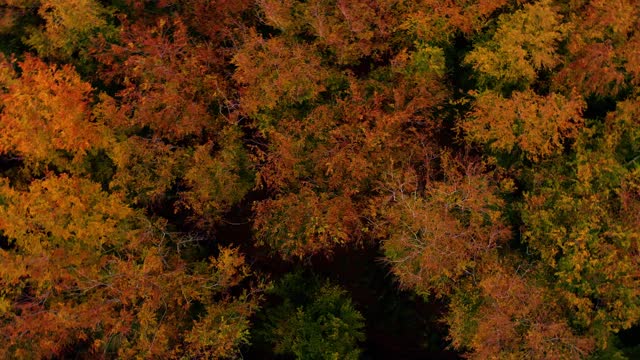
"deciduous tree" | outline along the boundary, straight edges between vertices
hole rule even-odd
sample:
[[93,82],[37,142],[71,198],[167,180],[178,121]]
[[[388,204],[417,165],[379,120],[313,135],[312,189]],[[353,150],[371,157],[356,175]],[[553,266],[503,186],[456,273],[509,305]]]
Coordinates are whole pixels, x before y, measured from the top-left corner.
[[117,196],[102,192],[99,185],[86,180],[66,176],[50,177],[32,183],[26,191],[11,188],[5,180],[0,191],[0,229],[11,241],[12,247],[0,250],[4,265],[0,271],[1,294],[0,301],[1,355],[7,358],[44,358],[69,354],[84,348],[88,357],[156,357],[175,358],[198,356],[220,358],[235,356],[238,345],[247,341],[248,319],[255,308],[256,297],[246,293],[234,297],[228,292],[250,274],[242,256],[234,249],[221,249],[217,256],[205,261],[184,261],[179,251],[182,238],[165,232],[162,223],[153,223],[122,203]]
[[1,59],[0,66],[0,99],[2,103],[0,115],[0,153],[6,154],[12,152],[24,157],[27,161],[47,163],[51,162],[63,166],[66,158],[78,160],[91,148],[101,146],[108,135],[102,125],[96,122],[92,116],[90,107],[92,91],[91,85],[83,81],[70,65],[63,66],[49,65],[34,57],[28,56],[20,62]]

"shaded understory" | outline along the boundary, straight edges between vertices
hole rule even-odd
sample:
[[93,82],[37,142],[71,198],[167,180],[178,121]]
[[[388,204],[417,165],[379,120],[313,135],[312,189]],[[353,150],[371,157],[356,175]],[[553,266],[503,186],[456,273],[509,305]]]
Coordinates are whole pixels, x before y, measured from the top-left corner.
[[[248,195],[246,202],[235,207],[225,218],[224,225],[217,229],[216,236],[219,242],[230,242],[241,245],[247,261],[256,272],[263,274],[274,281],[297,269],[304,269],[329,280],[347,290],[355,306],[365,318],[365,341],[361,346],[363,350],[362,359],[460,359],[459,353],[449,349],[446,337],[447,329],[439,320],[446,308],[445,304],[435,301],[427,302],[420,296],[398,289],[398,284],[385,263],[377,244],[366,244],[361,247],[336,249],[331,258],[317,256],[294,262],[284,261],[273,255],[266,248],[254,246],[251,230],[251,202],[259,199],[266,194],[256,192]],[[289,357],[274,355],[270,346],[254,341],[251,346],[243,350],[243,357],[249,359],[285,359]],[[267,296],[262,308],[272,306],[275,300]]]

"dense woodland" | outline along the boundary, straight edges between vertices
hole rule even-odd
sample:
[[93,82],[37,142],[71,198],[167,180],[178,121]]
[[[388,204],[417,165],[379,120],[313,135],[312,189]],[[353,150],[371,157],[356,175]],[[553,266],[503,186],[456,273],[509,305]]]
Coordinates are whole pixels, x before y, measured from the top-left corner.
[[639,359],[640,354],[640,0],[0,0],[0,359]]

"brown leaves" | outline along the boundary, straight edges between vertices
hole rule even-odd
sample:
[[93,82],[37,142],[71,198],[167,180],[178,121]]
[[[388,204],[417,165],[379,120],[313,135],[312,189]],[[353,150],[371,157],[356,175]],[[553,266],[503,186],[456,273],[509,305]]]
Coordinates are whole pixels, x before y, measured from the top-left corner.
[[478,164],[469,164],[465,166],[445,156],[442,162],[449,161],[453,163],[445,165],[445,181],[431,181],[423,198],[416,193],[406,194],[401,191],[386,213],[389,237],[383,244],[385,252],[395,273],[403,286],[413,287],[424,293],[434,292],[436,296],[448,296],[451,292],[453,283],[473,272],[475,267],[482,267],[483,258],[493,253],[498,246],[510,238],[511,232],[504,223],[499,208],[505,205],[503,201],[495,194],[497,190],[491,183]]
[[244,47],[233,58],[233,63],[238,67],[234,75],[234,79],[243,86],[241,92],[242,108],[245,113],[255,117],[259,112],[272,110],[279,105],[291,105],[314,99],[325,87],[323,83],[326,79],[328,73],[320,67],[320,60],[313,49],[302,44],[291,44],[280,38],[264,39],[253,31],[246,37]]
[[258,3],[265,14],[268,24],[283,31],[285,37],[293,37],[301,35],[313,37],[316,46],[322,51],[330,51],[331,55],[338,64],[356,64],[359,59],[369,56],[378,57],[389,49],[390,38],[393,34],[395,28],[402,19],[396,12],[395,6],[402,6],[396,1],[371,1],[315,0],[307,2],[297,1],[285,1],[263,0]]
[[[472,359],[496,359],[500,358],[515,359],[521,358],[552,359],[581,359],[593,350],[595,344],[593,340],[587,336],[578,335],[565,320],[561,310],[545,288],[535,285],[532,280],[516,274],[514,268],[497,266],[480,281],[473,308],[470,313],[464,313],[465,309],[463,303],[473,296],[460,292],[456,294],[452,304],[452,311],[449,321],[452,331],[454,342],[457,346],[469,346],[474,350],[469,354]],[[464,327],[467,321],[472,321],[475,325],[471,327]],[[459,342],[467,336],[468,343]],[[467,319],[470,315],[474,320]]]
[[508,1],[502,0],[458,0],[450,1],[428,0],[414,1],[410,6],[410,11],[408,15],[408,19],[401,26],[407,29],[425,42],[448,40],[458,29],[467,35],[479,30],[487,24],[490,15],[495,11],[506,5]]
[[223,41],[236,40],[245,29],[246,25],[240,21],[244,16],[248,17],[246,13],[253,11],[255,5],[253,0],[176,0],[175,2],[179,4],[183,7],[185,21],[192,30],[205,34],[215,44],[223,43]]
[[332,248],[358,242],[362,226],[355,205],[349,197],[343,196],[333,196],[326,194],[317,194],[307,188],[302,188],[299,193],[289,193],[272,200],[263,201],[255,206],[256,216],[254,223],[257,240],[262,244],[267,244],[273,248],[285,258],[301,258],[320,253],[331,254]]
[[553,85],[558,88],[576,88],[584,95],[596,94],[602,96],[611,95],[616,96],[629,82],[637,86],[638,62],[638,35],[636,30],[640,24],[640,3],[635,0],[625,0],[609,1],[595,0],[586,2],[582,8],[571,14],[573,28],[567,46],[569,53],[566,59],[566,66],[556,75]]
[[178,19],[173,20],[162,18],[153,27],[137,24],[130,25],[122,33],[122,45],[112,45],[100,50],[98,56],[105,66],[104,77],[113,81],[118,80],[125,88],[117,93],[116,102],[111,106],[112,111],[103,119],[116,129],[141,128],[148,126],[157,136],[175,140],[183,139],[189,136],[200,136],[203,131],[217,129],[219,124],[209,111],[209,107],[215,105],[220,107],[224,105],[227,92],[227,84],[223,76],[216,72],[219,68],[219,56],[208,43],[195,43],[189,38],[186,26]]
[[530,90],[522,92],[514,92],[508,100],[493,92],[482,93],[477,96],[474,110],[468,114],[468,119],[461,124],[461,128],[466,132],[467,139],[472,142],[487,144],[492,151],[511,152],[518,148],[529,160],[538,161],[543,158],[562,153],[565,142],[577,137],[579,129],[583,126],[582,111],[585,105],[581,99],[574,94],[570,99],[555,93],[545,96],[539,96]]
[[575,87],[582,93],[586,95],[595,93],[600,95],[612,93],[616,93],[620,90],[624,80],[624,76],[619,70],[617,65],[616,52],[609,41],[602,43],[584,44],[579,50],[579,56],[570,64],[564,69],[557,74],[557,81],[561,84]]
[[[192,261],[188,265],[168,243],[181,241],[178,235],[167,233],[160,223],[154,224],[123,204],[118,197],[101,192],[100,185],[82,179],[61,176],[33,182],[27,191],[12,189],[5,182],[0,189],[0,230],[16,243],[13,248],[0,251],[4,266],[0,270],[0,330],[3,335],[0,352],[3,357],[43,358],[50,356],[65,356],[65,352],[78,346],[77,342],[92,339],[91,356],[137,357],[232,356],[240,343],[247,341],[248,318],[255,309],[256,298],[245,295],[234,297],[227,292],[250,275],[243,256],[233,249],[220,249],[220,255],[207,262]],[[195,324],[188,311],[195,301],[207,308]],[[189,343],[189,348],[180,348],[185,341]]]

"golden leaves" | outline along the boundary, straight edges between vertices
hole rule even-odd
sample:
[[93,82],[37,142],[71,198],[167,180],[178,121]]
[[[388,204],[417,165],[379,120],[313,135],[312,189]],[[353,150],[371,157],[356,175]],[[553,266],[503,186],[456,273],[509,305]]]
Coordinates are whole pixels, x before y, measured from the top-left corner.
[[560,62],[555,50],[566,31],[566,26],[560,22],[561,18],[554,10],[549,0],[545,0],[525,5],[524,9],[510,14],[501,15],[498,20],[499,24],[497,29],[491,40],[478,46],[466,56],[465,62],[473,67],[479,74],[480,81],[499,88],[522,84],[529,85],[535,80],[537,71],[544,69],[551,69]]
[[106,19],[107,11],[100,3],[94,0],[42,0],[38,12],[45,23],[44,29],[38,30],[33,30],[26,43],[34,48],[42,56],[51,56],[67,60],[71,58],[76,51],[85,51],[90,39],[97,34],[98,30],[105,30],[107,25]]
[[538,161],[543,158],[562,153],[565,142],[577,137],[579,130],[583,125],[582,112],[585,105],[581,99],[573,94],[570,99],[555,93],[544,96],[537,95],[531,90],[520,92],[514,92],[510,98],[504,98],[496,93],[488,91],[477,95],[474,109],[469,113],[467,118],[460,126],[466,133],[467,141],[486,144],[494,151],[505,152],[511,152],[518,148],[529,160]]
[[98,252],[105,244],[116,244],[122,242],[122,232],[118,231],[119,224],[134,215],[133,211],[120,203],[116,197],[102,193],[99,185],[86,180],[61,176],[34,182],[30,185],[28,193],[18,192],[5,186],[0,192],[9,204],[7,207],[0,207],[0,227],[6,235],[17,240],[16,244],[21,251],[38,253],[52,250],[58,247],[77,246],[83,245]]
[[[181,356],[194,349],[211,354],[233,354],[239,343],[247,341],[246,332],[249,317],[255,308],[256,297],[244,296],[233,297],[226,292],[250,275],[243,256],[234,249],[220,249],[220,255],[208,261],[185,263],[178,252],[167,245],[166,236],[181,236],[167,234],[160,223],[152,225],[139,214],[122,203],[118,197],[103,192],[99,185],[87,180],[63,175],[33,182],[27,191],[17,190],[4,183],[0,189],[3,204],[0,208],[0,230],[16,243],[14,248],[0,251],[4,266],[0,270],[0,316],[10,321],[0,324],[0,331],[7,336],[8,355],[38,358],[53,354],[61,356],[66,346],[72,346],[79,339],[95,337],[93,350],[97,353],[116,352],[120,357]],[[206,306],[202,321],[194,323],[186,309],[195,300]],[[175,345],[189,339],[192,332],[207,336],[207,343],[192,343],[189,349],[181,349]],[[216,324],[238,328],[233,331],[215,332]],[[209,326],[202,330],[202,322],[209,322]]]
[[400,28],[407,30],[421,41],[438,43],[450,40],[458,30],[465,34],[470,34],[479,30],[489,22],[490,16],[493,12],[507,4],[507,0],[457,0],[453,1],[423,0],[419,1],[407,2],[410,9]]

